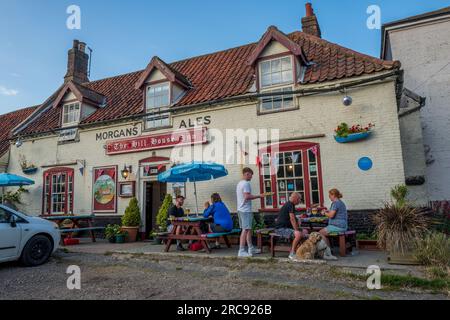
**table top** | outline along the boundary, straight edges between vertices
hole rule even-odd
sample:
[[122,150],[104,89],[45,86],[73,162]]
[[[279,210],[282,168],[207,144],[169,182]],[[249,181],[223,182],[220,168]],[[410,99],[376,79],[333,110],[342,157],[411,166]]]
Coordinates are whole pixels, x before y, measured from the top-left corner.
[[313,216],[306,218],[302,218],[298,217],[298,218],[301,222],[310,223],[310,222],[313,223],[315,222],[320,223],[324,223],[328,221],[329,219],[328,217],[324,216]]
[[67,220],[65,219],[72,220],[77,220],[88,219],[92,219],[95,217],[92,215],[80,215],[76,216],[50,216],[40,217],[47,220]]
[[168,219],[171,221],[180,222],[197,222],[208,221],[211,219],[209,218],[205,218],[202,216],[183,216],[185,217],[172,218]]

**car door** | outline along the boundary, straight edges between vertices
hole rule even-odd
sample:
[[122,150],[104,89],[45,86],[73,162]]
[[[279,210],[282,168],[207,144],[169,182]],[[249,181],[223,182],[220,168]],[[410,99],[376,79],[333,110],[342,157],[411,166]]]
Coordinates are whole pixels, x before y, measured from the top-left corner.
[[14,228],[11,224],[12,213],[0,207],[0,260],[2,260],[16,257],[18,256],[21,238],[21,228],[18,223]]

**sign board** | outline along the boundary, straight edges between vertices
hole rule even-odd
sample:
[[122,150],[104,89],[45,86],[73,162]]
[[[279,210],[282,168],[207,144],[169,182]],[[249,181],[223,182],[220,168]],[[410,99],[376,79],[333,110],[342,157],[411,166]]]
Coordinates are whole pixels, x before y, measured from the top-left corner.
[[178,130],[166,133],[160,134],[142,136],[134,138],[112,141],[106,143],[106,154],[111,155],[129,153],[146,151],[151,150],[169,148],[199,144],[203,144],[207,143],[207,127],[198,128],[182,130]]

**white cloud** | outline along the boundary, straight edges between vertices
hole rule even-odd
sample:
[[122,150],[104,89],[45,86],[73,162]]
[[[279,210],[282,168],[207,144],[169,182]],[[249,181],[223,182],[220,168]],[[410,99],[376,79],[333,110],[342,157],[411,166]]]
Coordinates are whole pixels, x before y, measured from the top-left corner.
[[20,92],[17,90],[13,89],[9,89],[1,85],[0,86],[0,95],[9,96],[15,96]]

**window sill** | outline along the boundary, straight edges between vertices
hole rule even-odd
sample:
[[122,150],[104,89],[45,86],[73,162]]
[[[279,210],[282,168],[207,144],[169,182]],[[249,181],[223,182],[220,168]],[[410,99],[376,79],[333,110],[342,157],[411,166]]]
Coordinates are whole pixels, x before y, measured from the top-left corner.
[[300,109],[298,106],[296,107],[291,108],[283,109],[272,111],[261,111],[259,106],[258,105],[257,115],[260,116],[268,115],[272,114],[279,113],[287,112],[296,111]]

